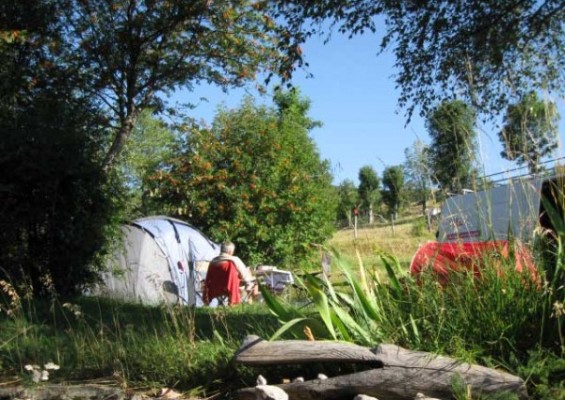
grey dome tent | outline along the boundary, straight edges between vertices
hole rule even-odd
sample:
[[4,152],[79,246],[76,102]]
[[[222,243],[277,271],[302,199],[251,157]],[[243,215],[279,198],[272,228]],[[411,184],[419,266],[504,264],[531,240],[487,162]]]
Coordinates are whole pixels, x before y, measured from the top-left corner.
[[147,304],[174,303],[189,305],[202,306],[202,283],[205,278],[209,261],[220,253],[220,246],[209,239],[201,232],[189,224],[177,219],[161,216],[155,216],[138,219],[122,227],[123,237],[123,244],[116,252],[108,267],[108,271],[102,274],[102,283],[95,288],[92,294]]

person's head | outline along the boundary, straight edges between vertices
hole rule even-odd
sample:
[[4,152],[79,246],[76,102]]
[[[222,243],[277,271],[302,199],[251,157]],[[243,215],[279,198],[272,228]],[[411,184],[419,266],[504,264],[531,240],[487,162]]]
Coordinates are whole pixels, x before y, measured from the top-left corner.
[[224,253],[228,254],[233,255],[235,250],[235,244],[230,241],[226,241],[221,244],[221,252]]

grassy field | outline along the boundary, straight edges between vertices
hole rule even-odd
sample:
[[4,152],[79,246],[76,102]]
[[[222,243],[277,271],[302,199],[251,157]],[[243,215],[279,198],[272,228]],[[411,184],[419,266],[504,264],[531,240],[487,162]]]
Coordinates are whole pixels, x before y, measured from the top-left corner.
[[398,258],[402,265],[408,267],[411,259],[420,245],[430,240],[434,240],[434,232],[427,231],[424,226],[423,219],[413,219],[406,223],[399,223],[394,226],[380,224],[374,227],[364,227],[357,229],[357,238],[355,238],[354,229],[344,229],[337,232],[328,245],[340,252],[343,257],[350,262],[354,263],[358,262],[357,251],[366,268],[378,268],[382,265],[378,256],[382,252],[393,255]]

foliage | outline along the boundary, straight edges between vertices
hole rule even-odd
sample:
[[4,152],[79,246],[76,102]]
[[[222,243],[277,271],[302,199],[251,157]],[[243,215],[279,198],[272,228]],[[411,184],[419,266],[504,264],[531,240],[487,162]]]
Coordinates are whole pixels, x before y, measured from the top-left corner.
[[180,152],[155,178],[153,194],[172,214],[187,219],[217,240],[230,239],[236,243],[239,252],[252,263],[286,263],[293,266],[310,250],[312,244],[322,243],[332,235],[337,201],[335,190],[332,186],[328,163],[321,160],[317,149],[308,134],[308,129],[316,124],[306,115],[310,104],[295,91],[279,92],[274,97],[276,108],[255,105],[249,97],[237,110],[220,109],[211,128],[193,125],[182,127],[183,139]]
[[146,188],[149,177],[158,169],[162,167],[167,160],[171,158],[175,142],[174,132],[162,121],[153,116],[150,110],[145,110],[140,115],[132,132],[131,139],[126,145],[119,161],[118,169],[124,178],[128,192],[127,213],[130,217],[153,215],[162,213],[150,200]]
[[404,171],[402,166],[389,166],[383,172],[383,176],[382,180],[383,184],[382,195],[383,201],[387,206],[391,215],[396,219],[399,210],[404,199]]
[[476,155],[475,111],[462,101],[454,101],[444,101],[428,115],[426,125],[432,140],[430,147],[430,159],[434,176],[443,190],[459,194],[463,188],[469,188],[472,184],[473,166]]
[[530,92],[521,99],[518,103],[509,105],[505,116],[503,129],[499,133],[499,138],[504,147],[501,156],[509,160],[515,160],[519,164],[527,164],[531,173],[539,172],[540,168],[539,164],[542,158],[551,154],[557,147],[558,125],[559,115],[555,103],[546,101],[540,100],[535,92]]
[[561,69],[565,62],[564,29],[565,11],[560,0],[538,1],[486,1],[475,0],[462,2],[442,1],[399,2],[366,0],[343,2],[324,0],[311,2],[279,0],[281,13],[288,17],[293,32],[305,31],[304,38],[324,30],[322,23],[329,19],[340,31],[352,35],[361,35],[366,31],[384,30],[381,51],[392,48],[399,71],[395,81],[401,89],[400,106],[408,106],[408,117],[418,105],[422,115],[427,115],[441,99],[464,96],[465,100],[487,116],[502,112],[510,102],[533,89],[546,89],[563,95],[565,79]]
[[533,388],[532,392],[536,395],[536,398],[552,400],[565,400],[565,357],[557,355],[542,348],[538,348],[532,350],[529,354],[528,360],[524,365],[519,367],[520,376],[527,376],[530,384]]
[[[91,97],[96,102],[111,139],[104,162],[107,170],[112,167],[131,133],[140,112],[148,107],[160,112],[164,105],[164,95],[180,87],[191,89],[198,83],[205,82],[227,88],[254,81],[257,75],[267,76],[278,75],[288,79],[296,66],[302,64],[301,51],[293,35],[274,18],[267,3],[244,0],[213,2],[202,0],[188,2],[179,0],[164,1],[144,0],[63,0],[59,1],[39,0],[35,2],[19,2],[23,6],[5,6],[5,16],[12,26],[6,25],[19,36],[42,35],[33,25],[33,15],[27,15],[29,3],[33,4],[32,9],[45,9],[53,19],[57,34],[42,39],[43,47],[38,49],[46,54],[49,61],[63,70],[68,80],[75,88]],[[30,21],[26,26],[18,27],[12,21]]]
[[421,237],[425,236],[428,231],[427,226],[428,225],[426,220],[425,217],[424,218],[420,218],[414,221],[412,225],[411,234],[415,237]]
[[369,213],[369,223],[373,223],[373,212],[374,206],[380,201],[380,193],[379,189],[380,183],[379,177],[373,167],[367,165],[360,168],[358,176],[359,178],[359,184],[358,188],[359,198],[363,207],[365,207]]
[[[105,130],[101,127],[89,99],[74,91],[57,66],[51,66],[45,54],[41,34],[14,35],[10,41],[0,42],[0,80],[4,83],[0,87],[1,170],[5,172],[0,177],[0,277],[14,283],[19,291],[29,291],[29,284],[35,293],[54,292],[66,296],[80,290],[80,286],[96,279],[94,272],[102,265],[100,257],[107,250],[105,246],[117,219],[120,203],[119,191],[112,176],[101,173],[100,151],[104,144]],[[22,29],[33,21],[40,33],[53,29],[48,9],[32,7],[28,19],[12,22]],[[110,199],[108,192],[114,192],[114,199]]]
[[[522,371],[533,350],[544,348],[549,359],[558,359],[565,350],[560,343],[560,326],[556,322],[563,319],[565,315],[557,316],[545,308],[544,304],[561,300],[564,287],[552,286],[555,291],[541,290],[528,274],[515,271],[511,261],[500,259],[485,260],[479,279],[474,273],[452,272],[449,283],[440,287],[433,273],[425,273],[417,278],[410,276],[394,257],[381,253],[386,273],[385,279],[360,265],[356,268],[342,260],[339,255],[334,254],[343,282],[308,276],[298,282],[310,299],[310,307],[302,305],[298,307],[282,302],[271,307],[283,324],[276,334],[291,332],[297,337],[303,337],[304,326],[308,326],[317,339],[343,340],[373,347],[380,343],[394,343],[412,349],[450,355],[468,362],[502,366],[515,373]],[[555,380],[560,373],[558,367],[550,374]],[[546,324],[547,318],[554,318],[550,326]]]
[[337,191],[339,201],[338,208],[338,220],[346,219],[348,223],[348,226],[352,226],[352,217],[351,215],[354,208],[358,206],[359,197],[357,189],[353,181],[348,179],[346,179],[339,184]]
[[0,221],[0,263],[7,278],[20,285],[31,284],[36,294],[44,291],[51,284],[61,296],[74,293],[79,285],[94,281],[93,270],[97,255],[106,242],[107,226],[114,218],[116,209],[107,192],[113,185],[101,174],[100,165],[97,161],[98,147],[97,139],[92,130],[85,134],[84,123],[90,119],[88,110],[77,104],[69,105],[63,97],[58,100],[49,93],[44,96],[34,96],[33,102],[18,103],[16,112],[0,112],[0,123],[2,135],[0,150],[4,156],[0,162],[0,169],[11,172],[0,177],[1,196]]
[[422,205],[422,212],[425,216],[427,205],[427,199],[430,193],[432,186],[432,173],[430,163],[430,150],[429,146],[425,145],[421,140],[417,139],[410,148],[405,148],[405,158],[404,169],[408,188],[412,188],[418,193],[418,197]]

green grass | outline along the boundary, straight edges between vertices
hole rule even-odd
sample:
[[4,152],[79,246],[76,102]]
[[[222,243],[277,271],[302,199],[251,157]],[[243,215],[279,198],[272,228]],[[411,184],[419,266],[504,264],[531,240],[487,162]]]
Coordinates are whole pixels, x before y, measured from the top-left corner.
[[393,255],[407,268],[413,256],[421,244],[434,239],[435,230],[427,231],[425,227],[425,222],[422,217],[411,218],[410,223],[398,223],[393,227],[389,224],[380,224],[374,227],[362,227],[357,230],[357,238],[354,238],[354,229],[343,229],[336,233],[329,243],[330,247],[338,250],[342,258],[351,264],[357,265],[359,263],[358,252],[365,268],[370,270],[383,271],[383,265],[378,254],[382,252]]
[[145,307],[91,298],[79,298],[72,305],[35,301],[30,304],[24,304],[10,317],[0,313],[0,350],[1,382],[30,383],[31,375],[24,369],[25,365],[42,365],[50,361],[60,365],[61,369],[50,373],[53,381],[83,381],[103,379],[136,387],[174,387],[185,390],[190,389],[209,393],[220,389],[252,383],[254,372],[244,368],[232,366],[231,359],[245,336],[252,333],[265,337],[272,335],[278,326],[277,321],[264,306],[248,305],[232,308],[205,309]]

